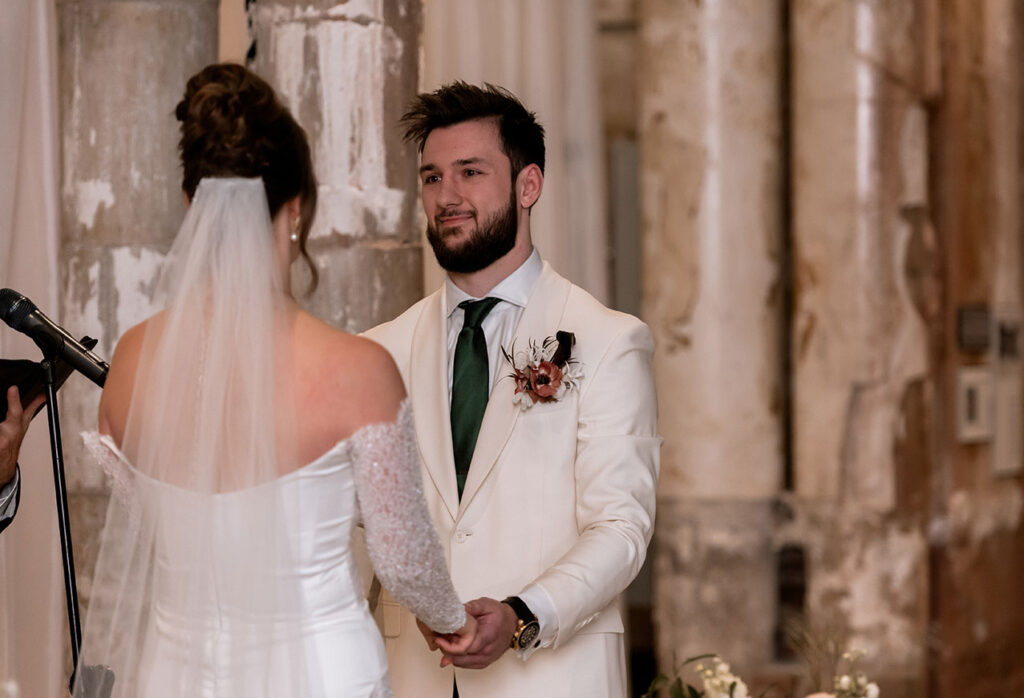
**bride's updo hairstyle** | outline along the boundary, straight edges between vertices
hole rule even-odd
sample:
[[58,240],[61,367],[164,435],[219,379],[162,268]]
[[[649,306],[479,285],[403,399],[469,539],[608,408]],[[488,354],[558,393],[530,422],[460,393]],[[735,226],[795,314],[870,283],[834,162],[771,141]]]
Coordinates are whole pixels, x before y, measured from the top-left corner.
[[183,170],[183,190],[191,201],[201,179],[208,177],[259,177],[263,181],[271,217],[275,216],[286,202],[299,194],[301,215],[299,248],[312,273],[310,292],[318,283],[318,272],[308,253],[306,245],[316,206],[317,188],[308,141],[304,131],[278,99],[272,87],[264,80],[241,65],[224,63],[207,66],[189,79],[182,99],[176,106],[175,114],[181,125],[180,151]]

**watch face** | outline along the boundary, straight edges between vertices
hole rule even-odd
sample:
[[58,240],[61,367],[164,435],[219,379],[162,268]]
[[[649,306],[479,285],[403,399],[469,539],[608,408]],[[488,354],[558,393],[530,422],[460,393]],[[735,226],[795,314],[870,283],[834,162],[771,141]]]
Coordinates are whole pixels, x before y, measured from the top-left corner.
[[519,649],[526,649],[532,646],[539,633],[539,622],[533,621],[524,625],[518,639]]

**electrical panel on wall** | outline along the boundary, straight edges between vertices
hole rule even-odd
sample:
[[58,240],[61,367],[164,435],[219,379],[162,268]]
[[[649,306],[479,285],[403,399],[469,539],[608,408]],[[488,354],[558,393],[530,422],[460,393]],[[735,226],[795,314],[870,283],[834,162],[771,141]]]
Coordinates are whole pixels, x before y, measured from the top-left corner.
[[1022,361],[1022,314],[1021,304],[972,304],[960,307],[957,318],[957,334],[959,349],[965,355],[971,356],[973,363],[959,367],[957,374],[957,437],[961,444],[989,444],[993,475],[1015,475],[1024,469],[1024,365]]

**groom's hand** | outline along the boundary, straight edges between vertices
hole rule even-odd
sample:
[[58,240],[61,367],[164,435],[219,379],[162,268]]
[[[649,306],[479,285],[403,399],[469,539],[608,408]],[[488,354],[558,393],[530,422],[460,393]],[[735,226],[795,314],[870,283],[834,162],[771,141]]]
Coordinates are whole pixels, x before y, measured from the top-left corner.
[[485,597],[466,603],[466,610],[476,618],[477,624],[476,638],[462,655],[446,654],[442,659],[441,666],[453,665],[461,668],[482,669],[488,666],[500,657],[509,647],[519,621],[509,605]]

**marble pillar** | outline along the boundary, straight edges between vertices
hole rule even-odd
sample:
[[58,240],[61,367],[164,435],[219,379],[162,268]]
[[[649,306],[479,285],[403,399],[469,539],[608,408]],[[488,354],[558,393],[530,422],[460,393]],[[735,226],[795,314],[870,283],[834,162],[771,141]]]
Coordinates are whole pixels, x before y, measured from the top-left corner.
[[654,616],[660,666],[671,667],[672,658],[717,651],[739,668],[758,667],[769,659],[773,604],[770,500],[782,486],[780,271],[782,218],[780,141],[782,42],[780,2],[761,0],[731,0],[687,4],[672,0],[643,0],[639,3],[640,39],[638,64],[641,183],[643,206],[643,316],[654,332],[661,433],[664,437],[655,540]]
[[418,218],[417,150],[402,141],[398,120],[417,91],[421,0],[352,0],[262,0],[254,6],[253,21],[257,54],[254,69],[274,85],[309,135],[319,184],[318,212],[310,238],[310,251],[320,273],[320,285],[312,295],[304,296],[307,277],[303,261],[297,262],[296,295],[312,312],[344,330],[359,331],[394,317],[422,296],[422,250]]
[[933,292],[926,274],[918,274],[936,248],[929,193],[929,139],[924,56],[928,6],[921,0],[894,3],[840,0],[794,0],[792,4],[793,262],[793,458],[795,491],[801,504],[831,511],[815,525],[789,531],[808,551],[808,614],[812,621],[828,620],[841,626],[849,644],[866,650],[865,667],[882,682],[883,695],[922,695],[927,631],[928,544],[924,516],[932,430],[929,414],[934,387],[929,360],[929,321],[935,321]]
[[[217,0],[57,0],[59,42],[58,75],[61,119],[60,252],[62,307],[48,310],[75,336],[88,335],[100,340],[95,352],[109,359],[121,333],[151,313],[155,277],[161,260],[173,241],[184,212],[177,147],[179,133],[173,110],[190,75],[217,58]],[[77,434],[95,428],[100,389],[76,374],[62,390],[60,404],[79,591],[84,615],[91,591],[90,578],[105,513],[108,488],[101,470],[84,452]]]

